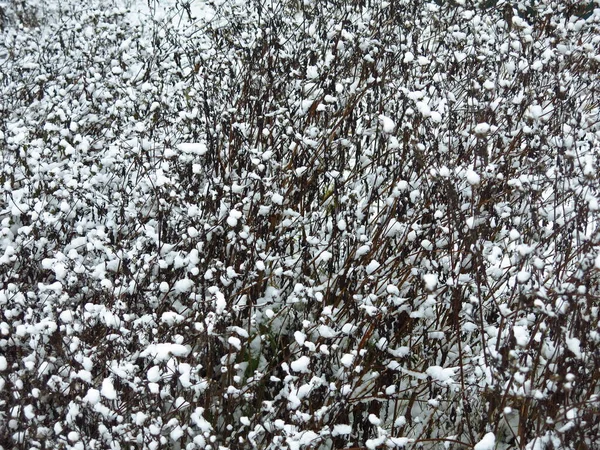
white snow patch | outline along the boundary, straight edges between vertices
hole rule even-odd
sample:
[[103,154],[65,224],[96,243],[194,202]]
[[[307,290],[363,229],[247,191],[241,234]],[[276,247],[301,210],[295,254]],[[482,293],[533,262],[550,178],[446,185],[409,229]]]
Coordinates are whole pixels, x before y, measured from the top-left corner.
[[466,171],[466,178],[469,184],[474,185],[479,185],[480,183],[480,177],[477,173],[470,169]]
[[344,354],[340,360],[341,364],[348,368],[349,367],[353,364],[355,357],[354,355],[350,354],[346,353],[348,354]]
[[309,371],[308,367],[310,363],[310,358],[307,356],[301,356],[301,357],[294,361],[290,364],[291,369],[296,372],[306,373],[310,372]]
[[242,216],[242,212],[235,210],[231,210],[226,220],[227,224],[232,227],[234,227],[237,225],[238,221]]
[[72,311],[68,310],[65,310],[61,312],[59,316],[60,321],[64,323],[69,323],[73,322],[73,315]]
[[430,116],[430,120],[435,123],[441,123],[442,121],[442,117],[440,113],[436,111],[431,111]]
[[284,198],[281,194],[277,193],[273,193],[271,199],[274,204],[281,205],[283,204]]
[[350,425],[346,424],[337,424],[333,426],[332,435],[332,436],[349,435],[352,433],[352,428]]
[[174,284],[173,289],[174,291],[178,293],[182,293],[189,292],[192,288],[194,286],[194,282],[190,279],[186,278],[179,280]]
[[228,343],[237,350],[241,350],[241,341],[239,338],[232,336],[228,338]]
[[356,251],[355,256],[355,258],[358,258],[366,254],[370,251],[371,247],[370,246],[365,244],[365,245],[360,246]]
[[529,341],[529,333],[526,327],[517,325],[516,325],[514,326],[513,327],[513,333],[515,337],[517,345],[522,346],[520,347],[525,347],[528,345]]
[[399,222],[395,219],[391,219],[383,235],[387,238],[395,237],[396,235],[400,234],[403,228],[401,223]]
[[101,391],[100,391],[102,395],[103,396],[109,400],[114,400],[117,398],[117,394],[114,388],[114,386],[111,378],[105,378],[102,383]]
[[488,133],[490,129],[490,125],[486,122],[482,122],[482,123],[477,124],[474,129],[475,134],[479,136],[486,136]]
[[427,103],[423,102],[417,102],[416,105],[417,109],[423,116],[423,117],[427,118],[431,116],[431,110]]
[[182,143],[177,146],[177,147],[181,152],[196,154],[201,156],[207,153],[207,148],[205,144],[203,143]]
[[343,334],[350,335],[354,333],[358,327],[356,325],[349,323],[345,323],[347,324],[344,324],[341,330]]
[[566,341],[567,348],[574,354],[575,354],[578,359],[582,359],[582,354],[580,348],[580,340],[576,338],[566,338],[565,343]]
[[374,272],[380,267],[380,263],[375,260],[373,260],[367,265],[366,270],[367,274],[370,275]]
[[155,362],[165,361],[169,360],[171,356],[180,357],[184,357],[188,355],[191,351],[189,347],[184,345],[171,343],[160,343],[156,344],[151,344],[139,355],[142,357],[153,357]]
[[519,283],[526,283],[531,277],[531,276],[530,272],[526,271],[519,271],[517,275],[517,279]]
[[333,256],[333,255],[331,252],[327,251],[323,251],[318,257],[316,261],[317,263],[322,262],[326,262],[330,260]]
[[88,390],[87,394],[84,398],[84,401],[85,400],[91,404],[94,405],[100,402],[100,391],[92,388]]
[[436,274],[424,274],[423,277],[423,281],[425,282],[426,288],[430,291],[432,291],[436,289],[438,282],[438,275]]
[[156,366],[151,367],[147,372],[147,379],[151,382],[155,383],[161,380],[161,374],[160,367],[155,365]]
[[307,336],[306,334],[300,331],[295,331],[294,333],[294,337],[298,345],[302,346],[306,340]]
[[395,285],[389,284],[388,284],[386,288],[386,292],[391,295],[399,296],[400,295],[400,291],[399,290]]
[[455,381],[451,378],[455,375],[455,368],[444,368],[440,366],[431,366],[426,370],[426,374],[430,376],[433,379],[442,383],[447,384],[451,384]]
[[333,338],[337,336],[337,332],[327,325],[321,324],[318,328],[318,332],[321,337],[328,338]]
[[394,121],[390,118],[382,114],[380,116],[379,114],[379,119],[382,125],[382,128],[384,132],[389,134],[393,133],[396,127],[396,125]]
[[227,304],[224,295],[220,291],[216,291],[218,292],[215,292],[215,312],[220,315],[224,312],[227,306]]
[[490,432],[489,432],[474,446],[474,450],[493,450],[495,446],[495,437],[494,433]]

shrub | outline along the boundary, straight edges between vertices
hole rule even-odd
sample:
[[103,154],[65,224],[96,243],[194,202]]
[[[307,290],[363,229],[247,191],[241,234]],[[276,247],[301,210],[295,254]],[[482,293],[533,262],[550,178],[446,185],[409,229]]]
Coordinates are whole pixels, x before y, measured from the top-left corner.
[[2,202],[0,206],[0,307],[0,445],[6,448],[168,448],[203,449],[455,448],[589,449],[598,441],[599,295],[598,171],[599,109],[597,93],[599,9],[576,7],[577,2],[423,2],[256,1],[185,4],[163,10],[151,3],[145,16],[132,7],[70,4],[52,9],[36,27],[12,22],[3,30],[0,120]]

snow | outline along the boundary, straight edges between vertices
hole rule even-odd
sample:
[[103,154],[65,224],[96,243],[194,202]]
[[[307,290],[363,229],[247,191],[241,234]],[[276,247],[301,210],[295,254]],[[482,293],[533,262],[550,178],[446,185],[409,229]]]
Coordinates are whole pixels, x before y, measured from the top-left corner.
[[402,224],[395,219],[391,219],[385,231],[384,236],[387,238],[391,238],[396,236],[402,232],[403,228]]
[[318,328],[318,332],[321,337],[326,338],[333,338],[337,336],[338,334],[335,330],[328,326],[327,325],[321,324]]
[[424,274],[423,276],[423,280],[428,291],[433,291],[437,288],[438,282],[438,276],[437,274],[433,274],[429,273],[431,274]]
[[531,273],[527,271],[519,271],[517,274],[517,279],[519,283],[526,283],[531,277]]
[[86,401],[93,405],[94,405],[100,402],[100,391],[96,389],[92,388],[91,388],[89,389],[88,389],[87,393],[84,399]]
[[178,314],[174,311],[165,311],[160,317],[161,324],[162,323],[164,323],[170,326],[172,326],[176,324],[176,323],[180,323],[185,321],[185,317],[184,317],[180,314]]
[[399,296],[400,294],[400,292],[396,285],[388,284],[386,287],[386,292],[391,295]]
[[474,129],[475,134],[479,136],[486,136],[488,133],[490,129],[490,125],[486,122],[482,122],[482,123],[477,124]]
[[346,367],[348,368],[352,366],[354,362],[355,358],[355,356],[351,354],[345,353],[340,360],[341,364]]
[[147,378],[149,381],[153,383],[157,383],[161,378],[161,371],[159,366],[156,365],[147,370]]
[[321,252],[316,261],[317,263],[320,262],[326,262],[330,260],[333,256],[334,255],[330,252],[325,250],[326,251]]
[[435,123],[441,123],[443,119],[441,114],[439,112],[435,111],[430,111],[430,120]]
[[68,433],[67,437],[70,442],[77,442],[80,438],[80,434],[74,431],[72,431]]
[[452,378],[455,374],[456,369],[452,368],[444,368],[440,366],[432,366],[426,369],[426,374],[436,381],[440,382],[444,384],[452,384],[455,382]]
[[185,357],[191,352],[189,346],[185,346],[180,344],[168,343],[158,343],[156,344],[151,344],[142,352],[141,352],[140,356],[145,357],[152,357],[155,362],[168,361],[172,356],[179,357]]
[[298,344],[298,345],[303,346],[307,338],[306,334],[300,331],[295,331],[294,334],[294,338]]
[[472,169],[468,169],[470,170],[467,170],[465,175],[467,180],[470,185],[475,186],[480,184],[481,179],[479,175],[474,171]]
[[368,419],[371,424],[376,426],[381,424],[381,419],[374,414],[369,414]]
[[61,312],[59,316],[59,320],[64,323],[72,323],[74,319],[73,312],[69,310],[65,310]]
[[345,424],[335,424],[332,430],[332,434],[334,437],[337,436],[349,435],[352,433],[352,429],[351,425]]
[[578,359],[582,359],[582,355],[581,351],[580,346],[581,343],[579,339],[573,337],[569,337],[565,339],[565,342],[569,351],[573,353]]
[[356,250],[356,252],[355,257],[358,258],[370,252],[371,248],[371,246],[366,244],[361,246]]
[[529,332],[527,329],[527,327],[519,325],[515,325],[514,327],[513,325],[513,333],[516,340],[517,345],[521,346],[522,347],[526,347],[528,344],[530,340]]
[[178,293],[183,293],[188,292],[193,288],[194,284],[192,280],[188,278],[183,278],[185,279],[178,280],[173,286],[173,290]]
[[117,394],[113,384],[113,382],[111,378],[105,378],[102,383],[102,386],[100,391],[101,395],[109,400],[114,400],[117,398]]
[[424,249],[428,251],[432,251],[434,248],[434,246],[432,242],[426,239],[421,241],[421,245]]
[[284,201],[284,197],[281,194],[277,193],[273,193],[271,197],[272,202],[277,205],[282,205]]
[[[558,27],[552,34],[523,20],[530,12],[514,10],[511,29],[501,8],[466,8],[471,2],[459,0],[456,15],[448,2],[425,2],[416,17],[388,0],[355,9],[341,2],[306,1],[301,8],[241,1],[133,1],[131,12],[119,11],[121,0],[106,8],[97,0],[81,5],[70,0],[53,14],[51,1],[36,27],[18,26],[20,18],[9,1],[0,52],[4,57],[0,94],[9,101],[1,110],[0,177],[5,194],[0,206],[0,389],[9,421],[8,447],[31,447],[37,429],[48,448],[68,444],[78,450],[91,439],[76,417],[94,417],[96,447],[126,447],[136,436],[150,447],[216,448],[231,438],[249,448],[286,447],[399,448],[418,437],[462,440],[457,425],[472,417],[478,420],[488,392],[506,393],[506,398],[565,396],[565,404],[584,405],[594,361],[587,353],[600,342],[598,331],[575,326],[578,318],[596,319],[594,280],[600,270],[597,224],[598,133],[593,64],[581,64],[571,72],[568,54],[598,62],[593,21],[549,9],[543,16]],[[577,427],[586,441],[595,441],[579,410],[545,408],[539,401],[541,422],[522,430],[523,445],[551,444],[561,430]],[[376,398],[382,409],[361,415],[373,432],[365,436],[351,406]],[[496,363],[507,346],[518,367],[509,383]],[[456,408],[457,421],[436,420],[439,405],[448,411],[467,394],[474,409]],[[579,369],[559,383],[551,376],[563,362]],[[511,445],[487,435],[475,446],[480,450]],[[412,397],[416,406],[405,419],[394,404]],[[41,400],[59,391],[65,400],[49,406]],[[459,305],[458,324],[448,319],[448,306]],[[188,402],[210,405],[206,418]],[[420,388],[429,382],[440,387],[435,395]],[[247,405],[261,396],[258,416]],[[519,417],[516,409],[506,417],[509,427]],[[389,30],[406,27],[400,40]],[[382,381],[386,368],[394,377]]]
[[345,323],[342,327],[341,332],[347,335],[351,335],[356,331],[358,327],[355,325],[351,323]]
[[394,132],[396,127],[395,123],[392,119],[382,114],[378,116],[381,123],[383,131],[386,133],[390,134]]
[[177,145],[177,147],[181,152],[195,154],[201,156],[207,153],[208,149],[204,143],[182,143]]
[[237,350],[241,350],[241,340],[238,338],[234,336],[232,336],[228,338],[228,343]]
[[301,357],[291,363],[290,366],[293,371],[303,373],[309,373],[310,371],[308,367],[310,363],[310,358],[307,356],[301,356]]
[[474,450],[494,450],[496,443],[496,439],[494,433],[490,432],[489,432],[474,446]]
[[427,103],[423,101],[420,101],[416,103],[417,110],[424,116],[422,117],[429,118],[431,115],[431,109]]
[[215,295],[215,312],[220,315],[224,313],[226,309],[227,305],[225,297],[220,291],[216,291],[214,295]]
[[370,275],[374,273],[380,266],[380,263],[374,260],[372,260],[366,267],[366,271],[368,275]]
[[231,210],[228,216],[226,221],[229,226],[233,227],[237,226],[238,222],[238,221],[242,216],[242,212],[241,212],[237,210]]
[[526,114],[535,120],[539,120],[542,116],[544,112],[542,107],[539,105],[530,105],[527,110]]

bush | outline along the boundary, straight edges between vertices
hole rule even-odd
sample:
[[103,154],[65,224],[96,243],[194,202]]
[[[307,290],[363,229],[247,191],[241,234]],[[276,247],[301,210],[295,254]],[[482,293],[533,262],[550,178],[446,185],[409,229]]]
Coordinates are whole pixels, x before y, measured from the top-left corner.
[[96,3],[52,8],[36,26],[14,19],[4,29],[1,49],[0,178],[2,185],[0,257],[0,445],[4,448],[342,449],[365,448],[586,449],[600,440],[598,372],[600,236],[598,229],[598,147],[600,135],[597,84],[600,9],[577,7],[578,2],[290,1],[224,1],[161,10],[156,3],[145,11]]

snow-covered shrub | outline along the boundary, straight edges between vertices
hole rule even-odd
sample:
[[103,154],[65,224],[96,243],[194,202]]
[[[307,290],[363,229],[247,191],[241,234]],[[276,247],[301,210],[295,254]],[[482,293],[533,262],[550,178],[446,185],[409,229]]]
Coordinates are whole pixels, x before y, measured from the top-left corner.
[[0,48],[0,181],[4,189],[0,205],[0,445],[5,448],[183,448],[187,449],[412,448],[591,448],[598,439],[599,297],[598,162],[600,130],[597,84],[600,9],[596,3],[484,1],[226,1],[160,6],[63,3],[34,26],[8,22]]

